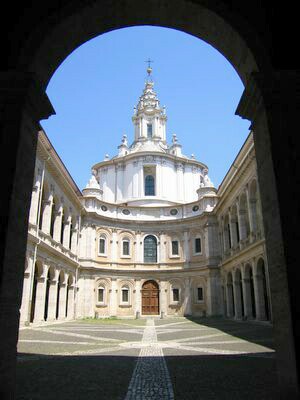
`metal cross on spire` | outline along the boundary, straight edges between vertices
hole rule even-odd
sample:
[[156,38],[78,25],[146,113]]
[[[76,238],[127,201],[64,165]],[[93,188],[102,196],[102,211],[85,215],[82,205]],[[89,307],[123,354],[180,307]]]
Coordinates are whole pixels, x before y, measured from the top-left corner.
[[147,74],[148,72],[148,78],[152,78],[150,76],[152,72],[152,70],[151,63],[155,62],[153,61],[149,58],[147,58],[149,59],[144,62],[148,63]]
[[149,58],[147,58],[149,59],[144,62],[148,63],[148,68],[151,68],[151,63],[155,62],[153,61]]

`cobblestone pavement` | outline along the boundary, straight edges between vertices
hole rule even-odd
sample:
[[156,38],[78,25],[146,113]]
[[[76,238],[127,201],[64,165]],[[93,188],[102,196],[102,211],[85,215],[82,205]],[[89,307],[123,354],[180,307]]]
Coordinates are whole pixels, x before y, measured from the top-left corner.
[[163,354],[162,349],[157,340],[157,336],[154,321],[148,318],[146,327],[143,334],[142,343],[146,347],[142,347],[128,390],[125,400],[153,400],[157,399],[166,400],[173,400],[174,396],[169,374]]
[[237,399],[246,399],[273,400],[278,399],[274,352],[271,325],[215,319],[190,320],[185,318],[167,319],[153,319],[144,320],[115,320],[79,321],[31,326],[20,330],[18,347],[17,392],[17,400],[52,399],[78,399],[132,400],[136,399],[155,400],[180,399],[184,400]]

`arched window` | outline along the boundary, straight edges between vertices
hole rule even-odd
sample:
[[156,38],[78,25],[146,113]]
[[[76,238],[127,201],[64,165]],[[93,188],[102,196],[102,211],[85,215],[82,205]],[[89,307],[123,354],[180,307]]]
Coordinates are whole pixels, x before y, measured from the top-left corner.
[[145,178],[145,196],[154,196],[155,194],[155,180],[153,176],[151,175],[147,175]]
[[145,237],[144,242],[144,262],[155,262],[156,264],[157,260],[157,241],[156,237],[152,235],[149,235]]
[[124,304],[129,304],[130,300],[129,295],[130,291],[129,293],[129,287],[127,286],[123,286],[121,289],[121,302],[122,304],[126,303]]
[[105,288],[103,286],[99,286],[97,289],[97,303],[104,304],[105,302]]
[[99,244],[98,251],[99,255],[106,255],[106,237],[105,235],[101,235],[99,239]]

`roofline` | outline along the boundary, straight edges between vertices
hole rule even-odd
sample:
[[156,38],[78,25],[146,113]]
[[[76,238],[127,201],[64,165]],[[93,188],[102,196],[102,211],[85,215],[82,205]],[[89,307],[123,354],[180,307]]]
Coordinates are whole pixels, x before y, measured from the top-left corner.
[[150,154],[153,155],[164,157],[180,162],[188,164],[193,164],[199,166],[208,170],[208,166],[202,162],[195,160],[187,158],[177,156],[170,154],[158,152],[150,151],[141,151],[139,152],[132,153],[119,157],[117,156],[110,159],[110,160],[99,162],[93,165],[91,169],[97,169],[103,166],[109,165],[113,165],[117,163],[127,161],[125,160],[129,159]]

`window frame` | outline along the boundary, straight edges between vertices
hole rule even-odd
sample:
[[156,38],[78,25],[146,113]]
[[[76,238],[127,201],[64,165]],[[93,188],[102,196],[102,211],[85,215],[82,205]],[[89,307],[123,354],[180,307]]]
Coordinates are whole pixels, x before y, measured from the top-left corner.
[[[202,255],[202,238],[201,236],[197,236],[194,238],[193,245],[193,254],[196,255]],[[196,240],[200,240],[200,252],[197,252],[196,245]]]
[[[106,290],[105,286],[101,285],[100,284],[97,288],[97,302],[96,300],[97,305],[106,305]],[[103,296],[103,300],[101,301],[99,301],[99,290],[102,290],[103,291],[102,296]]]
[[[147,122],[147,139],[149,139],[153,138],[153,123],[149,122]],[[149,136],[149,132],[151,133]],[[151,129],[148,128],[152,127],[151,128]]]
[[[176,304],[180,302],[180,288],[176,286],[171,288],[172,303],[175,304],[176,302]],[[178,296],[178,299],[176,300],[175,301],[174,296],[175,290]]]
[[[131,304],[131,298],[130,287],[128,285],[124,285],[121,287],[120,294],[120,305],[125,306],[130,306]],[[123,294],[126,290],[128,298],[127,301],[123,300]]]
[[[159,256],[158,251],[158,240],[156,236],[152,234],[147,234],[143,239],[143,262],[145,263],[154,264],[158,263]],[[152,261],[145,261],[145,240],[149,237],[153,237],[155,239],[156,249],[156,256],[155,261],[151,260]]]
[[[155,176],[152,174],[147,174],[144,179],[144,195],[147,196],[155,196],[156,191],[155,184]],[[147,184],[147,178],[149,178],[150,176],[153,180],[153,188],[151,183],[151,187],[148,185]],[[150,191],[152,192],[152,191],[154,192],[150,194],[146,189],[149,189],[149,187],[152,189],[154,189]]]
[[[106,258],[107,254],[107,238],[105,234],[101,234],[99,237],[98,242],[98,256],[105,256]],[[104,240],[104,253],[100,252],[100,244],[101,240]]]
[[[204,286],[199,284],[200,285],[197,285],[194,289],[194,297],[195,303],[202,304],[205,302],[205,295]],[[202,291],[202,299],[199,299],[198,294],[199,293],[198,290],[201,289]]]
[[[178,239],[176,237],[175,239],[171,239],[170,242],[170,258],[180,258],[180,243]],[[173,252],[173,242],[177,242],[177,252],[175,255]]]
[[[131,240],[127,237],[123,238],[122,237],[121,244],[121,258],[131,258]],[[124,254],[124,244],[125,242],[128,243],[128,254]]]

